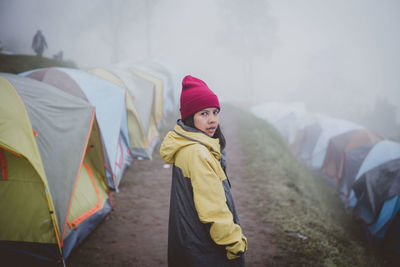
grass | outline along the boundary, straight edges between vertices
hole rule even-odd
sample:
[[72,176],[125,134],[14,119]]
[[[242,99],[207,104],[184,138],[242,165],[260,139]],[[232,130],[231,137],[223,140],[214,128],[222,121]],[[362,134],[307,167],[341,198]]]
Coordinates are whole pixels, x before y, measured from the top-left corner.
[[262,220],[273,225],[272,241],[278,248],[278,252],[275,256],[277,262],[285,262],[284,266],[390,266],[389,260],[383,259],[377,249],[368,244],[365,235],[360,226],[353,220],[350,212],[346,210],[336,193],[335,187],[317,173],[313,174],[298,163],[276,130],[263,120],[257,118],[249,113],[236,111],[239,123],[238,132],[244,154],[247,161],[243,163],[245,173],[253,187],[255,194],[255,200],[253,204]]
[[28,55],[12,55],[0,54],[0,72],[13,73],[15,74],[19,73],[38,68],[55,67],[62,67],[77,68],[74,62],[70,61],[58,61],[54,59],[47,58]]

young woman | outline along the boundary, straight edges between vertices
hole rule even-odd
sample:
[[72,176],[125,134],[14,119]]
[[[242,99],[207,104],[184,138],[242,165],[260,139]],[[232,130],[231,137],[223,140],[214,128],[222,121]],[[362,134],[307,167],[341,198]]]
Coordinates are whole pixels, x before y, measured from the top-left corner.
[[219,119],[220,105],[217,97],[203,81],[191,76],[186,76],[182,82],[181,104],[180,109],[181,117],[174,129],[167,134],[161,145],[160,153],[164,161],[173,165],[170,208],[168,244],[168,266],[173,267],[189,267],[194,266],[205,267],[244,266],[244,253],[247,249],[247,240],[242,232],[230,188],[230,184],[225,172],[225,160],[222,152],[225,146],[225,140],[219,125]]

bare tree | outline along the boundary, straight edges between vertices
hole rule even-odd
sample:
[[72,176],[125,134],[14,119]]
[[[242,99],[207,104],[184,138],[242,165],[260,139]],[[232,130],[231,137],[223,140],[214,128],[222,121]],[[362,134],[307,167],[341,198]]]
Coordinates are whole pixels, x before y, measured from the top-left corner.
[[365,114],[365,124],[370,128],[376,131],[384,136],[389,139],[394,139],[398,141],[400,136],[399,131],[399,125],[397,124],[396,117],[397,109],[395,105],[391,104],[387,98],[383,97],[378,97],[377,95],[375,102],[375,106],[374,110]]
[[151,40],[152,32],[152,19],[155,7],[160,0],[116,0],[114,1],[106,1],[106,4],[102,5],[101,11],[108,26],[106,31],[105,42],[109,44],[111,48],[111,62],[117,62],[121,60],[120,55],[121,49],[123,44],[121,44],[122,34],[132,34],[129,27],[135,27],[135,22],[137,26],[144,24],[145,29],[144,31],[144,35],[133,39],[139,42],[144,42],[146,50],[144,52],[149,59],[153,56],[152,47],[152,38]]
[[272,34],[274,26],[273,22],[268,13],[268,5],[266,0],[252,0],[248,1],[242,0],[218,0],[217,2],[221,16],[223,28],[219,33],[217,38],[219,43],[231,50],[232,54],[240,59],[243,68],[244,80],[244,88],[248,91],[250,96],[255,97],[254,70],[254,64],[256,59],[263,59],[267,60],[270,56],[272,44]]
[[145,4],[145,17],[146,37],[147,58],[152,58],[153,54],[152,49],[152,44],[151,40],[152,32],[152,20],[154,9],[157,4],[160,0],[144,0]]
[[124,11],[127,10],[127,2],[129,1],[123,0],[119,0],[117,1],[108,1],[104,7],[106,12],[106,18],[109,22],[109,39],[106,41],[110,43],[111,49],[111,62],[115,63],[120,60],[119,55],[119,51],[121,48],[120,41],[120,37],[122,22],[124,15]]

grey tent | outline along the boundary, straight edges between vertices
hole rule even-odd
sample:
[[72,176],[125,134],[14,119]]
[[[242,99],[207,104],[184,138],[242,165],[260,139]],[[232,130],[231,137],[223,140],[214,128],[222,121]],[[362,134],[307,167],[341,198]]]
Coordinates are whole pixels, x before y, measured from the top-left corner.
[[358,147],[354,148],[344,153],[343,166],[341,177],[338,183],[338,187],[340,192],[340,196],[343,202],[348,206],[348,198],[350,194],[351,188],[355,180],[357,174],[364,160],[368,154],[375,144],[376,143],[371,143]]
[[[1,165],[6,167],[7,172],[3,172],[0,181],[0,194],[2,198],[0,202],[0,251],[14,258],[10,260],[19,260],[22,255],[28,255],[49,261],[66,259],[71,252],[95,227],[111,210],[107,187],[104,181],[106,174],[98,126],[95,117],[94,107],[83,100],[63,92],[52,86],[32,79],[11,74],[0,74],[0,82],[2,109],[9,101],[12,105],[0,112],[0,151],[3,155]],[[39,150],[36,154],[26,153],[26,140],[30,140],[32,150]]]
[[300,162],[301,162],[307,165],[311,164],[312,154],[315,146],[322,131],[322,129],[319,123],[314,123],[310,125],[305,127],[303,131],[304,131],[303,138],[300,147],[296,156]]

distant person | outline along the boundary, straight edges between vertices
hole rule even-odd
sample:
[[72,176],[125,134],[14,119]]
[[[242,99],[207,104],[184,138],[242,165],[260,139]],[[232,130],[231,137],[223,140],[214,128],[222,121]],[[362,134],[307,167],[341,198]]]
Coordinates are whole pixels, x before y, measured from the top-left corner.
[[42,57],[42,55],[45,49],[47,49],[47,44],[45,38],[42,33],[41,30],[38,30],[34,36],[32,43],[32,48],[35,52],[37,56]]
[[0,43],[0,54],[2,52],[3,46],[1,40]]
[[220,105],[217,97],[202,80],[189,75],[183,78],[180,105],[181,120],[178,120],[174,130],[168,133],[161,144],[160,153],[162,158],[166,163],[173,164],[168,237],[168,267],[174,267],[244,267],[244,254],[247,249],[247,240],[242,232],[226,172],[226,163],[224,149],[226,143],[219,124]]

